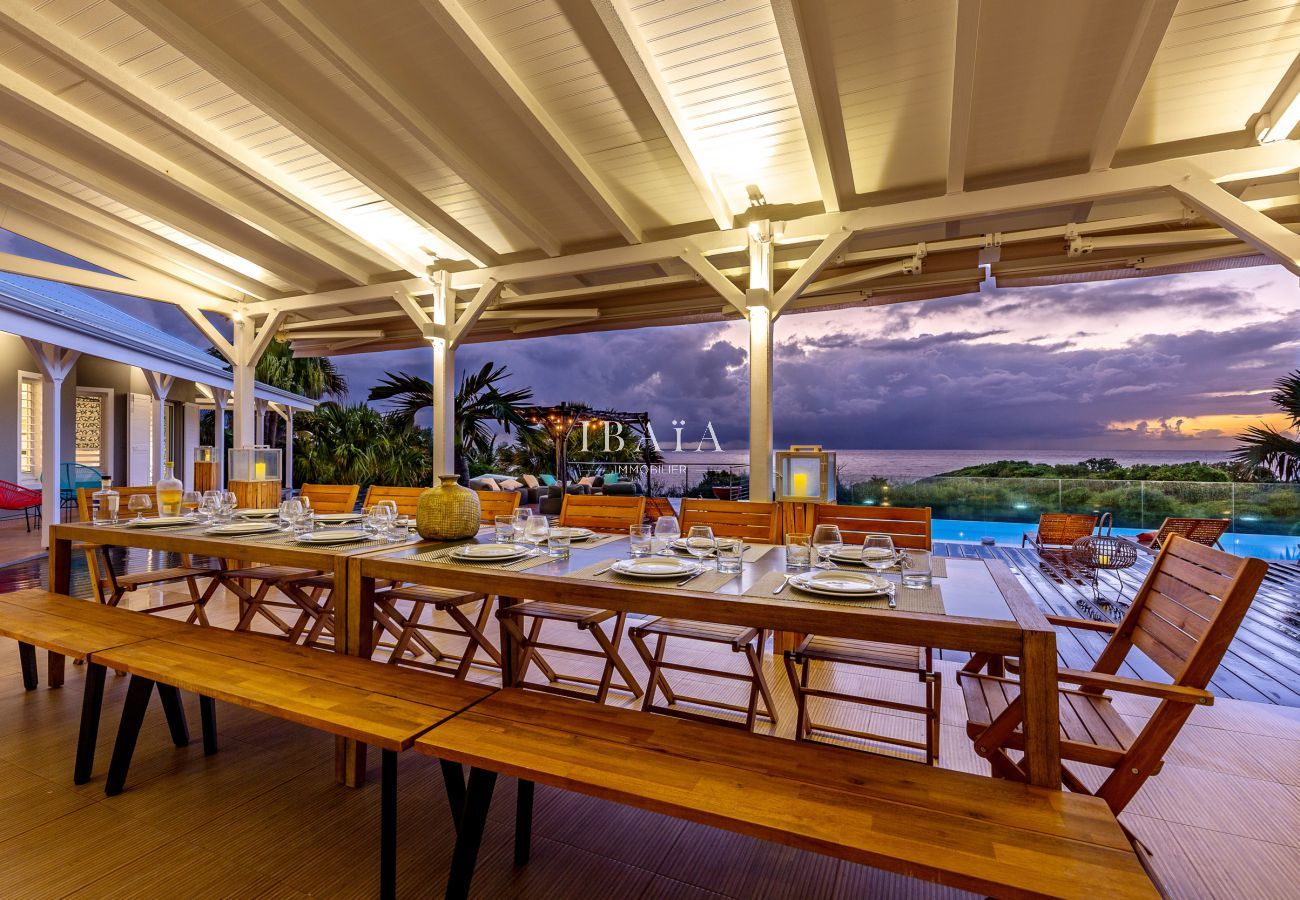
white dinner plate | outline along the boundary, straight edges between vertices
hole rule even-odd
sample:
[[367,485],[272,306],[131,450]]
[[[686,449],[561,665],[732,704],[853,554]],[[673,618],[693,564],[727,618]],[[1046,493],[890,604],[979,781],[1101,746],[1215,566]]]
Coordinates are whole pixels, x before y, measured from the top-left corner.
[[881,559],[890,559],[892,563],[897,562],[901,555],[896,552],[891,556],[888,551],[883,551],[878,548],[870,548],[865,551],[860,547],[855,546],[849,547],[845,546],[835,550],[829,555],[831,560],[838,563],[845,563],[857,565],[866,565],[865,554],[872,554]]
[[345,524],[353,522],[360,521],[364,516],[358,513],[323,513],[314,515],[315,521],[319,523],[332,524]]
[[270,508],[245,508],[235,510],[234,514],[240,517],[250,519],[264,519],[278,516],[278,509]]
[[612,570],[622,575],[633,577],[652,579],[682,577],[700,572],[702,567],[697,563],[673,557],[651,557],[643,558],[620,560],[611,565]]
[[586,528],[557,526],[550,528],[549,534],[555,536],[563,536],[567,534],[571,541],[584,541],[596,536],[592,530]]
[[360,529],[340,529],[323,530],[307,533],[296,538],[296,542],[311,544],[336,544],[368,540],[372,537]]
[[890,583],[882,577],[872,574],[848,571],[829,570],[821,570],[814,572],[804,572],[790,578],[790,584],[797,589],[824,596],[856,597],[878,595],[888,592]]
[[190,518],[177,516],[170,516],[166,517],[155,517],[139,519],[132,519],[121,523],[127,527],[144,528],[170,527],[194,524],[194,520]]
[[[671,542],[670,546],[676,551],[685,554],[689,554],[689,539],[685,538],[677,538]],[[716,549],[711,549],[705,558],[711,557],[716,555]],[[747,550],[752,546],[748,544],[742,544],[742,550]],[[728,540],[725,538],[719,538],[718,540],[723,541]]]
[[239,522],[219,525],[206,529],[206,534],[234,536],[260,534],[276,532],[279,528],[275,523],[265,522]]
[[458,546],[452,549],[448,555],[454,558],[470,561],[505,561],[518,559],[528,555],[530,549],[516,544],[494,544],[467,544]]

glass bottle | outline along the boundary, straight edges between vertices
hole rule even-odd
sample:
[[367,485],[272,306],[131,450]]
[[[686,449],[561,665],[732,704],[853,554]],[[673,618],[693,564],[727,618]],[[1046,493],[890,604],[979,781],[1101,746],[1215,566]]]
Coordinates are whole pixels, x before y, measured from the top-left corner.
[[120,495],[112,489],[111,477],[101,477],[101,489],[92,494],[92,520],[95,524],[108,525],[117,525],[120,500]]
[[165,462],[163,476],[156,485],[156,495],[158,512],[159,516],[179,516],[183,491],[183,483],[173,475],[173,462]]

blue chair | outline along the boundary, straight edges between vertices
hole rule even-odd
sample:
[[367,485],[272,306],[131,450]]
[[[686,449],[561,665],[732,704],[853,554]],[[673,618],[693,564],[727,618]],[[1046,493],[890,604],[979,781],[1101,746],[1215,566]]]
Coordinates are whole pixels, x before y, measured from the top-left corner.
[[77,489],[82,488],[88,488],[97,489],[100,485],[103,477],[101,472],[95,468],[74,462],[66,462],[61,465],[60,491],[61,501],[61,507],[75,506],[77,499]]

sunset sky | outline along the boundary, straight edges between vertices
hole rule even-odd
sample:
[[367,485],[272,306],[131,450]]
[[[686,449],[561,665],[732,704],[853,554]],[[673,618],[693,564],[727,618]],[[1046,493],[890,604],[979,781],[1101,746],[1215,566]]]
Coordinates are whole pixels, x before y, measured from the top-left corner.
[[[1210,450],[1231,448],[1233,434],[1260,421],[1282,426],[1267,400],[1272,381],[1300,365],[1300,286],[1279,266],[1007,291],[986,287],[980,295],[886,307],[791,316],[777,321],[774,371],[776,444],[819,443],[844,449],[950,449]],[[686,435],[711,421],[726,449],[742,449],[747,441],[746,327],[738,322],[543,338],[466,346],[456,356],[461,372],[491,360],[508,366],[514,385],[532,385],[537,402],[581,401],[600,407],[649,412],[659,434],[671,433],[671,420],[687,420]],[[407,371],[429,377],[429,351],[415,350],[336,358],[351,383],[351,400],[360,401],[385,372]],[[161,304],[96,294],[201,345],[198,331],[176,311]],[[67,263],[78,262],[13,234],[0,232],[0,250]]]

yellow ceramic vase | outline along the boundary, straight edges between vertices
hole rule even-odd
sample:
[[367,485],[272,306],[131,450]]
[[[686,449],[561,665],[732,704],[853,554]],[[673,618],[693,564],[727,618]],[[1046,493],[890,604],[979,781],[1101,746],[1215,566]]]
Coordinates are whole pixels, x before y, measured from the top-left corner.
[[430,540],[459,540],[475,536],[480,528],[480,505],[476,492],[458,484],[456,475],[440,475],[441,484],[422,493],[419,498],[417,512],[417,530],[421,537]]

